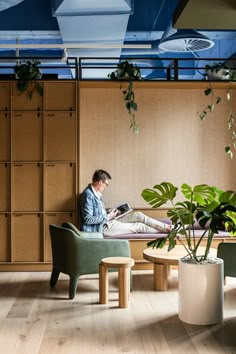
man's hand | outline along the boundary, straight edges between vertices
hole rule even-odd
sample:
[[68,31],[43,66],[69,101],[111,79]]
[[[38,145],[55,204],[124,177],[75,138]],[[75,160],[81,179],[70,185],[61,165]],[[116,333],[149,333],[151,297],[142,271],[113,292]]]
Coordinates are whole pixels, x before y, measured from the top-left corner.
[[108,214],[108,219],[110,220],[116,217],[118,213],[118,210],[116,209],[112,209]]

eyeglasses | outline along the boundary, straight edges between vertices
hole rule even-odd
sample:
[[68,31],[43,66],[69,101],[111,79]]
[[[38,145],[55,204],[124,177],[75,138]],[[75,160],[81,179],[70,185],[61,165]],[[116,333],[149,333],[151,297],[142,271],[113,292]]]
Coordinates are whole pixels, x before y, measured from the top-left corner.
[[105,187],[109,187],[109,184],[108,183],[104,181],[103,183],[107,186]]

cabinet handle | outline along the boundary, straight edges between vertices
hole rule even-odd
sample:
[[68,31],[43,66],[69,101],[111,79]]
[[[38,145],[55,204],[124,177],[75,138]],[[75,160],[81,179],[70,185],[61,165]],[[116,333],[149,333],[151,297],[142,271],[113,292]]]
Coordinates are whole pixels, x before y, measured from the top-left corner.
[[55,164],[47,164],[47,167],[55,167]]
[[21,164],[16,164],[13,166],[18,167],[23,167],[23,165]]
[[15,117],[22,117],[22,114],[15,114]]
[[47,114],[48,117],[54,117],[56,115],[54,114]]

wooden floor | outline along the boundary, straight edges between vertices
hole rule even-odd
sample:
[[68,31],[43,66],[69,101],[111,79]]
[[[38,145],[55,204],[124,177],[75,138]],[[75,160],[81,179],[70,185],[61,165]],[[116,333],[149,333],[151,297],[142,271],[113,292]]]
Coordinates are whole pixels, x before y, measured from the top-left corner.
[[99,354],[127,353],[138,354],[145,353],[150,354],[155,353],[168,354],[172,353],[181,354],[236,353],[236,278],[227,278],[227,283],[225,287],[224,322],[220,324],[211,326],[196,326],[187,324],[180,321],[177,314],[178,301],[177,282],[177,270],[172,270],[169,282],[169,290],[165,292],[153,292],[152,287],[152,271],[133,271],[133,288],[128,309],[121,309],[117,307],[118,303],[116,273],[110,274],[110,301],[108,305],[102,305],[98,303],[98,275],[80,277],[77,293],[74,300],[68,300],[68,277],[62,274],[55,290],[50,290],[49,285],[50,273],[44,272],[0,273],[0,353],[5,354]]

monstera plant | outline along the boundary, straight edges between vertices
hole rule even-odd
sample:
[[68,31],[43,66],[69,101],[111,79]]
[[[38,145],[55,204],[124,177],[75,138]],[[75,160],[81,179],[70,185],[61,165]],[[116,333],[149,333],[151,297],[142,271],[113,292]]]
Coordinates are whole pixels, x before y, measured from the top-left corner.
[[125,106],[131,119],[130,120],[130,128],[134,131],[132,132],[138,133],[139,131],[139,125],[136,120],[135,118],[135,114],[138,109],[138,106],[135,100],[135,96],[133,88],[133,81],[138,80],[142,80],[142,78],[140,70],[137,66],[131,63],[130,64],[127,60],[117,64],[117,69],[108,75],[108,77],[112,80],[123,80],[128,81],[128,86],[124,89],[122,84],[121,86],[124,102],[125,100]]
[[[187,184],[181,184],[181,193],[186,200],[176,201],[176,197],[178,188],[169,182],[163,182],[154,186],[153,189],[144,189],[141,195],[154,209],[168,203],[171,205],[168,214],[172,222],[173,227],[167,237],[159,238],[147,244],[157,248],[162,248],[168,240],[169,244],[169,251],[175,247],[175,240],[178,239],[184,246],[187,252],[187,257],[192,262],[200,263],[207,260],[210,248],[214,235],[221,230],[227,230],[232,236],[236,236],[236,193],[233,191],[222,191],[216,187],[203,184],[192,187]],[[206,241],[205,253],[199,257],[197,251],[203,240]],[[195,235],[195,229],[200,226],[202,231],[200,237]]]

